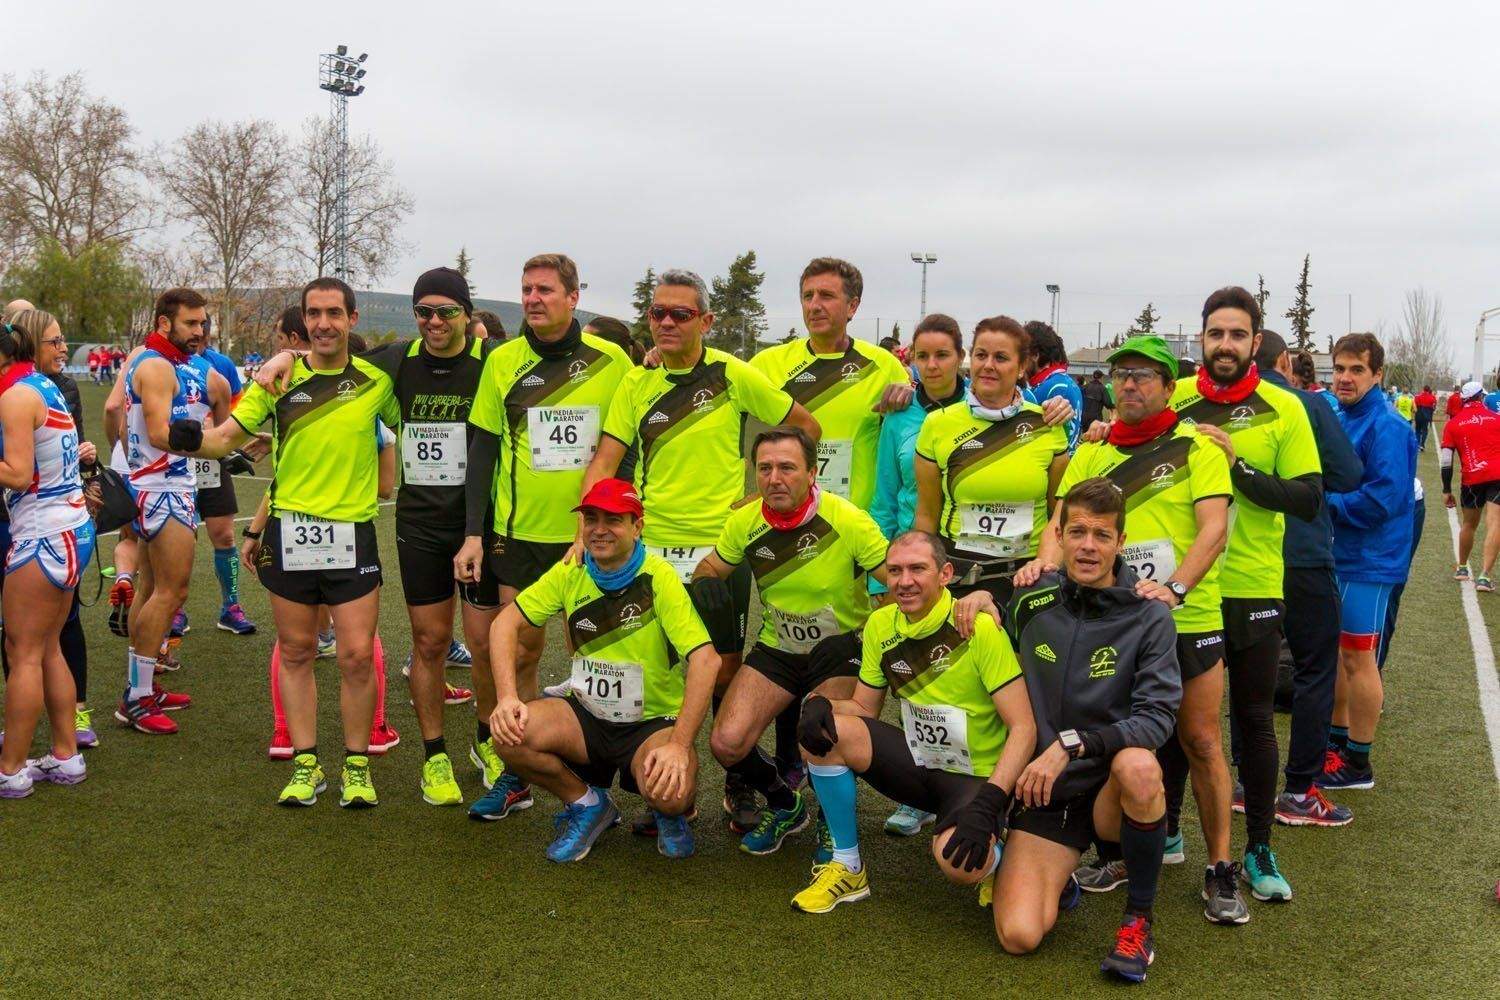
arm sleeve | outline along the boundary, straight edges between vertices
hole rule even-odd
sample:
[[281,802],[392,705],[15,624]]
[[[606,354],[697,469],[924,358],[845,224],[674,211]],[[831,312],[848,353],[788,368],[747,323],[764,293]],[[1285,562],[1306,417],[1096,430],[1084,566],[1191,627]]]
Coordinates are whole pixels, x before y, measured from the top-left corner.
[[1294,516],[1304,521],[1311,521],[1316,518],[1322,493],[1321,474],[1311,473],[1295,478],[1286,479],[1258,471],[1240,459],[1230,468],[1230,477],[1235,489],[1257,505],[1266,509]]
[[936,417],[944,411],[939,410],[930,413],[924,421],[918,434],[915,449],[915,454],[937,464],[941,465],[937,455],[937,449],[939,438],[938,421]]
[[631,376],[627,375],[613,395],[602,423],[601,432],[610,436],[628,446],[636,442],[638,428],[637,419],[634,410],[632,389],[635,383]]
[[1189,490],[1194,502],[1216,496],[1232,497],[1233,489],[1229,464],[1223,450],[1204,437],[1196,435],[1189,451]]
[[[499,436],[504,430],[503,394],[499,377],[498,352],[492,351],[486,358],[470,409],[468,420],[476,429],[488,432],[492,436]],[[473,469],[472,462],[469,468]]]
[[1314,426],[1317,445],[1323,472],[1323,487],[1328,492],[1345,492],[1356,488],[1363,475],[1363,465],[1336,415],[1315,400],[1305,402],[1305,407]]
[[552,615],[562,610],[564,605],[564,585],[565,575],[579,568],[559,562],[518,595],[516,599],[517,607],[533,626],[542,627]]
[[492,499],[494,477],[499,451],[499,438],[494,434],[475,425],[473,438],[469,445],[467,453],[467,471],[465,485],[465,536],[482,536]]
[[659,620],[670,644],[683,657],[694,650],[711,642],[706,629],[693,606],[686,590],[670,566],[666,566],[653,573],[653,598]]
[[247,432],[254,433],[271,416],[276,400],[258,384],[253,383],[231,412],[231,417]]
[[1445,494],[1451,494],[1453,457],[1453,450],[1446,446],[1441,449],[1440,456],[1440,470],[1442,485],[1442,489]]
[[1181,675],[1176,653],[1176,631],[1169,612],[1160,604],[1143,617],[1144,636],[1139,650],[1131,696],[1131,713],[1129,717],[1098,731],[1108,755],[1127,747],[1139,747],[1155,751],[1172,736],[1181,699]]
[[1401,434],[1390,431],[1382,433],[1378,430],[1369,436],[1371,449],[1366,466],[1366,476],[1356,490],[1329,494],[1329,510],[1333,522],[1365,530],[1374,529],[1404,509],[1409,512],[1413,489],[1410,467],[1405,453],[1406,445]]

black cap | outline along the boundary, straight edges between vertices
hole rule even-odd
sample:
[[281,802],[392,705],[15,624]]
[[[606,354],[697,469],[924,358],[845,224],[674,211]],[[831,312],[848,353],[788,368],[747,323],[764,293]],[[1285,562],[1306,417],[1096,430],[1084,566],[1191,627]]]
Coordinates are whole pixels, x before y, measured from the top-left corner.
[[467,314],[472,315],[473,309],[468,282],[461,273],[450,267],[439,267],[427,271],[418,278],[413,289],[412,300],[414,305],[427,295],[440,295],[450,298],[462,306]]

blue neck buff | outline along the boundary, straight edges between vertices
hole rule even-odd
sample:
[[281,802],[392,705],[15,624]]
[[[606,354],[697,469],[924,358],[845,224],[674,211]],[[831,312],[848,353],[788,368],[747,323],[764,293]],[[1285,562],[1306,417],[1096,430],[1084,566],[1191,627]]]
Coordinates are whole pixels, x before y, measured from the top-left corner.
[[965,389],[965,398],[973,415],[977,418],[992,421],[999,421],[1008,419],[1018,413],[1024,400],[1019,391],[1014,393],[1011,404],[998,409],[987,407],[978,400],[973,391],[971,383]]
[[594,583],[601,591],[610,592],[622,590],[634,580],[642,568],[646,553],[643,543],[638,539],[630,556],[622,566],[612,571],[604,571],[595,560],[591,553],[584,552],[584,564]]

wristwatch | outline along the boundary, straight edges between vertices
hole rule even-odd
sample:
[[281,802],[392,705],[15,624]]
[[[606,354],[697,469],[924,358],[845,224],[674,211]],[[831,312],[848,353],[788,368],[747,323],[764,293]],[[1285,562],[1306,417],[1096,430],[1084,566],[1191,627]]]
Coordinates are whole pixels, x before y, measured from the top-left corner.
[[1076,730],[1070,729],[1059,732],[1058,739],[1061,745],[1071,760],[1077,760],[1081,758],[1085,749],[1084,742]]
[[255,540],[260,540],[262,533],[261,531],[253,531],[248,525],[242,532],[242,536],[246,539]]
[[1175,597],[1179,605],[1183,604],[1190,589],[1180,582],[1175,580],[1168,580],[1164,585]]

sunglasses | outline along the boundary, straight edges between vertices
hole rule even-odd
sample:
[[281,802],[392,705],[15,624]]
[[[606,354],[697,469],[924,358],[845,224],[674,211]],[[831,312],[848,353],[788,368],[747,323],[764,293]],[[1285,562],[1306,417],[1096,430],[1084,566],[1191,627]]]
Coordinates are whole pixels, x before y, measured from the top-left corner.
[[1110,373],[1111,381],[1117,384],[1124,384],[1132,381],[1139,385],[1147,384],[1162,377],[1161,372],[1153,368],[1145,367],[1137,367],[1133,368],[1120,368],[1112,369]]
[[702,311],[686,307],[675,307],[651,306],[648,311],[650,318],[659,323],[670,316],[674,323],[682,324],[703,315]]
[[431,306],[427,305],[414,305],[413,310],[414,314],[418,320],[426,322],[436,315],[445,321],[451,321],[464,313],[463,307],[458,305]]

